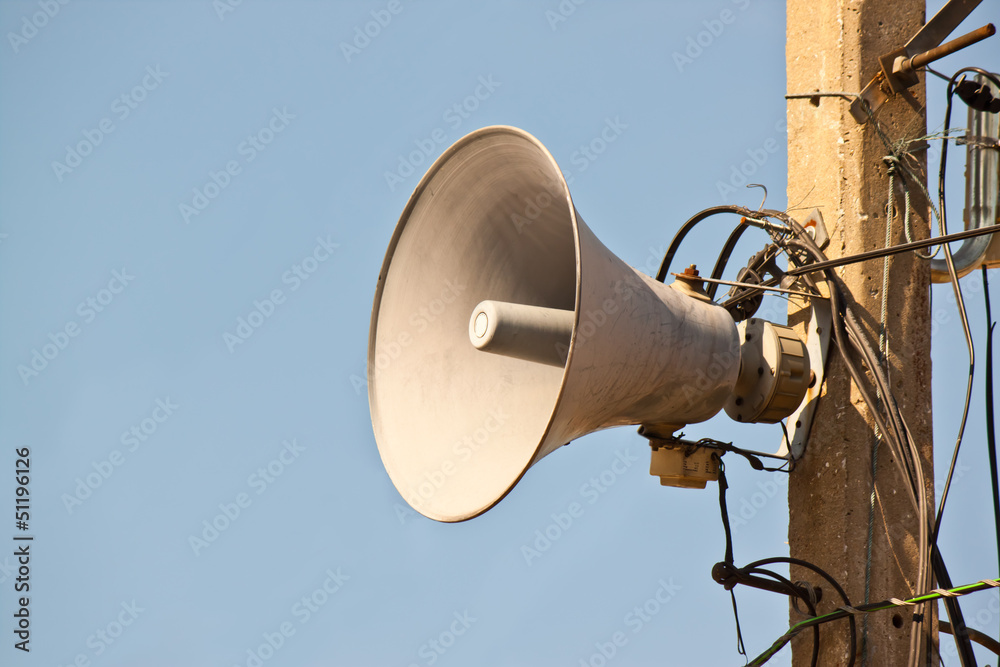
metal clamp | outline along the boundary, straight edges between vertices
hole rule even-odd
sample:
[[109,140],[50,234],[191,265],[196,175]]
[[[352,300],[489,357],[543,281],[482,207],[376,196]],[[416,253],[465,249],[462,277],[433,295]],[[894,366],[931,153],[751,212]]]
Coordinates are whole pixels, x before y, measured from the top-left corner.
[[[801,585],[795,584],[788,585],[775,580],[749,574],[738,568],[733,563],[719,562],[713,566],[711,573],[713,580],[723,586],[727,591],[733,589],[737,584],[786,595],[792,595],[806,600],[810,600],[810,591]],[[812,591],[817,602],[822,600],[822,588],[813,586]]]
[[942,41],[980,4],[981,0],[950,0],[947,4],[908,41],[905,46],[885,54],[879,58],[881,69],[862,91],[859,97],[855,99],[850,108],[851,114],[859,124],[865,124],[869,116],[894,94],[902,94],[916,109],[920,106],[907,90],[919,82],[915,70],[995,34],[995,26],[989,24],[942,45]]
[[[804,308],[809,307],[810,316],[806,334],[806,345],[812,377],[804,398],[797,409],[787,418],[787,437],[783,437],[781,446],[776,456],[789,456],[793,461],[801,458],[805,449],[816,407],[820,397],[825,375],[825,370],[831,337],[832,321],[829,305],[825,299],[812,298],[800,303]],[[825,281],[817,284],[824,291],[827,287]],[[792,301],[799,301],[797,297],[792,297]]]

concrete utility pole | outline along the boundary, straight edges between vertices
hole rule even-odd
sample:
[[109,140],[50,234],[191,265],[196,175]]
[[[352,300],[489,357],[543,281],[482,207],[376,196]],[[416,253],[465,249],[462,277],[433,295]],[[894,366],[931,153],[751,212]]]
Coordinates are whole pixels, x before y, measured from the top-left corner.
[[[819,403],[807,448],[789,481],[789,555],[817,564],[842,583],[854,606],[864,603],[874,421],[856,391],[835,347],[831,345],[825,392]],[[883,157],[889,153],[870,122],[860,126],[849,113],[850,98],[788,99],[788,200],[790,207],[820,208],[832,241],[826,252],[831,259],[885,246],[888,176]],[[903,45],[924,24],[925,0],[787,0],[786,88],[789,94],[823,91],[859,92],[879,70],[879,57]],[[933,489],[929,285],[928,265],[910,253],[891,257],[886,321],[891,385],[923,458],[929,501],[933,505]],[[869,599],[904,598],[911,593],[917,570],[917,519],[888,446],[883,442],[879,449]],[[868,616],[867,665],[906,665],[914,609],[902,609]],[[835,269],[853,294],[855,314],[877,345],[881,310],[883,261],[879,259]],[[924,136],[926,116],[897,95],[877,110],[877,120],[891,140]],[[849,637],[846,620],[821,627],[820,665],[845,665],[849,658]],[[805,580],[823,587],[820,614],[842,605],[833,589],[805,568],[791,567],[791,580]],[[927,203],[913,186],[913,234],[918,238],[928,237]],[[792,642],[793,666],[808,666],[813,642],[811,632],[803,632]],[[892,221],[892,244],[903,242],[902,194],[897,177],[896,216]],[[932,605],[925,605],[923,631],[936,640],[937,617]],[[924,81],[908,91],[923,106]],[[793,209],[790,213],[801,221],[806,211]],[[858,618],[858,647],[861,651],[861,622]],[[936,664],[924,654],[919,664]],[[803,617],[791,612],[792,623]]]

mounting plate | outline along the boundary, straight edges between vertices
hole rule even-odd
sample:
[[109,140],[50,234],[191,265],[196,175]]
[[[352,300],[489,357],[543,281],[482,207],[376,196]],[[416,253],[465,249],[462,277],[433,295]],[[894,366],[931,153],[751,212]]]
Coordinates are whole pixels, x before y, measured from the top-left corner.
[[[810,309],[810,317],[806,333],[806,347],[814,377],[801,404],[788,418],[787,434],[788,438],[783,437],[781,446],[776,455],[798,460],[803,455],[817,404],[820,396],[825,376],[825,367],[830,343],[832,322],[831,315],[826,299],[818,298],[807,299],[800,297],[793,297],[792,301]],[[825,281],[816,284],[824,293],[828,288]]]

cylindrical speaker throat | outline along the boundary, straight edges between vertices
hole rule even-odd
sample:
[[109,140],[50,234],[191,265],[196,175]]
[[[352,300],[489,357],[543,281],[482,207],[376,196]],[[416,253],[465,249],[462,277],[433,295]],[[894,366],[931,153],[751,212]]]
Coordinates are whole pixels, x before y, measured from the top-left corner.
[[571,339],[575,317],[574,311],[487,300],[479,303],[473,311],[469,324],[469,335],[471,343],[479,350],[559,367],[564,366],[566,359],[560,352],[568,349]]

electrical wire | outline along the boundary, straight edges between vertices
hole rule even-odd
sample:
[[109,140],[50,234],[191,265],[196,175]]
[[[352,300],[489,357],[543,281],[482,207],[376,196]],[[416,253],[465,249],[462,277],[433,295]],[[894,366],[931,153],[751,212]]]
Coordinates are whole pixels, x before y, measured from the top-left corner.
[[[939,572],[939,579],[944,580],[948,575],[934,543],[940,520],[940,510],[936,521],[932,525],[920,452],[895,400],[887,374],[883,333],[878,354],[851,309],[846,288],[829,267],[823,267],[823,274],[830,287],[829,305],[831,309],[834,340],[846,367],[863,400],[868,406],[877,432],[883,436],[904,482],[903,486],[917,514],[918,540],[916,591],[918,597],[930,587],[931,571]],[[788,255],[790,263],[796,266],[785,275],[801,275],[801,279],[811,284],[813,280],[802,269],[828,261],[813,239],[798,223],[784,212],[769,210],[750,211],[740,206],[721,206],[708,209],[693,216],[675,236],[661,266],[657,279],[662,281],[668,273],[670,264],[684,236],[699,222],[710,216],[721,213],[731,213],[765,219],[771,217],[783,222],[795,238],[786,238],[787,234],[771,233],[772,238]],[[742,220],[731,233],[713,270],[720,278],[731,253],[746,227],[746,220]],[[920,652],[921,632],[919,615],[911,630],[910,664],[914,664]],[[942,237],[947,234],[943,219],[939,216]],[[963,319],[967,322],[959,288],[958,290]],[[955,627],[964,628],[964,624],[959,617]],[[741,298],[749,298],[754,292],[749,290]],[[855,356],[861,361],[864,371],[858,367]],[[935,537],[929,539],[928,531]],[[869,388],[874,389],[875,398]]]
[[[802,559],[783,557],[774,557],[756,561],[745,566],[743,570],[757,570],[760,566],[775,563],[784,563],[801,567],[811,570],[827,581],[834,589],[847,607],[851,606],[848,596],[836,579],[819,567]],[[853,616],[848,616],[850,635],[849,661],[847,667],[853,667],[857,650],[857,638],[856,625]],[[815,641],[818,645],[818,634]]]
[[[865,388],[866,383],[849,357],[845,343],[849,339],[844,324],[845,317],[854,324],[852,333],[856,334],[855,339],[859,338],[864,339],[864,335],[849,309],[843,307],[842,285],[837,277],[830,271],[825,271],[826,278],[831,286],[831,296],[830,303],[833,316],[834,332],[834,339],[847,362],[848,369],[859,388],[866,403],[872,406],[876,405]],[[825,260],[825,257],[806,232],[792,219],[781,212],[767,211],[768,215],[773,215],[791,223],[793,229],[797,228],[798,238],[803,240],[791,240],[783,242],[786,248],[800,248],[820,261]],[[873,409],[873,415],[879,428],[884,431],[888,430],[878,409]],[[898,436],[900,432],[899,423],[895,421],[893,430]],[[802,262],[790,254],[793,263],[802,264]],[[888,383],[886,379],[882,385],[888,394],[887,387]],[[916,497],[911,493],[911,498],[916,506]]]
[[[931,539],[936,542],[944,509],[965,429],[970,403],[975,364],[974,346],[960,284],[958,280],[949,246],[944,244],[945,256],[951,281],[958,305],[959,313],[969,352],[970,366],[965,403],[954,450],[940,501]],[[958,77],[967,72],[974,72],[988,78],[1000,88],[1000,80],[995,75],[976,67],[964,67],[950,77],[946,93],[947,99],[943,134],[947,138],[950,128],[950,121],[953,98]],[[943,141],[938,178],[939,210],[939,226],[942,235],[947,234],[947,228],[945,204],[945,181],[948,146],[948,141]]]
[[982,271],[987,329],[985,381],[986,385],[985,394],[986,430],[986,442],[989,461],[997,547],[998,565],[1000,565],[1000,477],[998,477],[998,460],[996,447],[994,417],[993,382],[992,337],[995,324],[992,319],[987,268],[984,263]]
[[[962,441],[970,407],[975,367],[975,350],[962,293],[949,245],[944,244],[945,258],[954,293],[956,297],[958,308],[969,356],[969,368],[965,400],[956,441],[937,512],[931,537],[932,543],[936,543],[942,518]],[[945,181],[948,146],[949,141],[943,141],[938,179],[939,209],[938,218],[941,235],[947,234],[947,224],[945,202]],[[962,68],[952,76],[947,88],[947,99],[944,124],[944,133],[946,137],[950,129],[950,121],[956,78],[967,71],[983,72],[977,68]]]
[[[994,653],[1000,656],[1000,642],[983,633],[971,628],[965,628],[970,639],[983,646]],[[944,621],[939,621],[939,631],[948,634],[954,634],[955,630],[950,624]]]
[[934,237],[909,243],[897,244],[890,247],[867,251],[839,258],[796,267],[786,271],[786,276],[796,276],[814,272],[829,268],[835,268],[895,254],[899,254],[945,243],[949,243],[980,236],[1000,233],[993,225],[951,233],[944,237]]
[[[929,550],[927,538],[928,520],[928,503],[926,497],[924,479],[919,453],[894,400],[883,368],[849,306],[844,303],[841,282],[827,269],[825,273],[830,286],[835,341],[847,368],[870,410],[879,431],[886,434],[886,440],[893,452],[893,458],[907,483],[904,485],[918,514],[918,559],[917,593],[929,588]],[[810,236],[792,219],[782,215],[775,215],[795,230],[798,239],[787,241],[785,245],[790,248],[799,247],[818,261],[824,261],[825,257]],[[865,387],[867,383],[855,366],[848,351],[848,342],[855,352],[861,355],[877,389],[885,398],[881,405],[873,400]],[[914,624],[911,633],[910,663],[914,665],[919,653],[919,642],[922,635],[918,624]],[[795,259],[795,253],[789,253],[790,261]],[[774,211],[766,211],[768,215],[781,213]]]
[[[970,405],[975,363],[974,347],[963,297],[950,250],[946,243],[944,246],[947,265],[958,304],[960,317],[967,343],[969,353],[970,365],[965,404],[954,449],[932,533],[932,542],[936,544],[944,509],[963,437]],[[967,72],[974,72],[988,78],[1000,88],[1000,79],[991,73],[976,67],[968,67],[958,70],[949,80],[947,91],[947,100],[944,125],[944,135],[948,136],[953,98],[958,77]],[[947,233],[945,211],[945,182],[948,142],[944,141],[942,147],[942,152],[939,171],[939,223],[942,235]],[[991,382],[987,381],[988,401],[992,396]],[[1000,527],[998,527],[998,551],[1000,551]],[[990,451],[995,459],[995,449],[990,445]],[[991,410],[987,417],[988,423],[992,421]],[[1000,512],[995,516],[1000,523]],[[996,474],[994,470],[992,477],[996,480]],[[996,491],[994,495],[996,509]],[[987,373],[992,376],[990,368]]]
[[[879,451],[882,440],[882,433],[876,428],[874,432],[875,437],[871,450],[871,487],[869,499],[865,555],[864,588],[864,603],[870,603],[872,553],[873,551],[874,525]],[[889,267],[889,256],[883,258],[879,328],[879,362],[882,367],[887,367],[887,322]],[[892,220],[895,214],[894,206],[895,177],[899,160],[894,156],[885,159],[888,165],[889,181],[888,188],[884,246],[888,248],[892,243]],[[862,667],[867,667],[868,659],[867,649],[869,624],[867,616],[862,619]],[[885,396],[878,390],[875,398],[882,402]],[[907,199],[907,217],[909,212]]]
[[[849,293],[827,264],[822,271],[830,287],[833,337],[845,366],[872,416],[877,435],[884,438],[904,482],[903,486],[918,515],[917,576],[912,604],[921,604],[931,599],[923,593],[930,588],[932,570],[943,583],[950,581],[936,542],[968,416],[975,365],[974,349],[965,304],[949,246],[942,242],[951,281],[957,300],[969,354],[970,364],[965,403],[951,463],[936,517],[932,521],[920,453],[895,400],[887,374],[884,330],[880,331],[879,352],[876,354],[866,332],[855,317],[847,297]],[[772,233],[772,238],[788,255],[790,263],[799,265],[785,275],[804,274],[803,267],[816,271],[826,258],[810,236],[794,219],[780,211],[761,210],[751,213],[756,218],[775,218],[784,222],[795,238]],[[985,74],[1000,86],[995,77],[976,68],[964,68],[949,79],[944,138],[939,175],[938,209],[931,205],[938,220],[941,237],[947,238],[945,179],[951,110],[956,81],[963,72],[974,71]],[[689,220],[675,238],[657,277],[662,281],[682,239],[693,226],[710,215],[725,212],[738,213],[746,217],[748,210],[742,207],[729,206],[707,209]],[[889,158],[929,196],[923,184],[899,157],[910,154],[902,149],[906,144],[891,141],[876,124],[875,130],[893,155]],[[745,229],[746,221],[741,219],[741,224],[732,231],[713,270],[713,277],[720,277],[735,246]],[[945,600],[962,654],[968,638],[958,603],[946,594]],[[925,615],[916,615],[911,630],[909,664],[914,665],[919,655],[922,635],[920,624]],[[998,560],[1000,551],[1000,491],[995,490],[995,515],[997,522]],[[990,452],[996,458],[994,443],[991,439]],[[904,226],[908,241],[911,233],[905,221]],[[864,372],[856,365],[855,356],[861,362]],[[909,194],[904,175],[904,194]],[[874,464],[871,483],[876,483]],[[750,291],[740,297],[747,298],[754,292]],[[972,664],[962,655],[963,664]],[[888,288],[883,284],[883,299]],[[888,276],[885,263],[883,279]],[[874,389],[874,401],[869,388]]]
[[938,72],[930,67],[925,65],[924,68],[927,72],[947,82],[951,78],[939,72]]
[[794,625],[764,652],[749,663],[749,667],[757,667],[764,664],[800,632],[808,627],[860,614],[866,614],[894,608],[918,605],[935,600],[943,598],[949,599],[1000,586],[1000,581],[994,580],[982,580],[976,583],[948,589],[934,589],[926,594],[901,600],[893,598],[876,603],[856,607],[846,606],[829,613],[808,619]]
[[[943,582],[947,581],[947,572],[937,546],[937,540],[967,421],[970,406],[975,367],[975,351],[962,292],[949,245],[943,245],[950,280],[956,299],[969,357],[969,369],[964,406],[957,436],[943,490],[932,530],[930,544],[939,564],[938,578]],[[990,79],[1000,88],[1000,81],[992,74],[975,67],[967,67],[957,71],[949,80],[946,92],[946,106],[941,157],[938,176],[938,186],[939,204],[937,212],[940,234],[947,235],[946,200],[946,172],[952,104],[957,78],[966,72],[976,72]],[[948,614],[956,631],[955,635],[962,665],[975,664],[971,646],[961,609],[957,601],[945,600]]]
[[[931,529],[929,544],[920,544],[921,561],[925,563],[928,551],[935,553],[934,566],[940,577],[948,577],[943,561],[937,553],[936,541],[944,508],[963,436],[970,405],[975,363],[974,350],[963,297],[955,270],[950,248],[944,245],[946,262],[958,305],[970,358],[970,368],[966,391],[966,397],[960,427],[937,515]],[[947,235],[944,187],[947,150],[950,128],[950,114],[956,79],[965,71],[974,71],[986,75],[1000,87],[1000,82],[993,76],[977,68],[966,68],[953,75],[949,80],[945,129],[943,133],[944,141],[939,179],[939,209],[930,206],[938,220],[942,237]],[[865,107],[877,134],[892,154],[898,158],[901,145],[890,141],[873,117],[870,108]],[[946,600],[949,616],[959,630],[964,628],[960,607],[956,601]],[[963,665],[974,664],[974,659],[966,637],[959,632],[959,647]],[[919,646],[916,624],[911,635],[910,664],[914,664]],[[930,197],[921,181],[915,177],[906,164],[899,160],[898,165],[919,185],[930,202]],[[926,577],[918,577],[918,591],[929,585],[929,570],[925,570]],[[915,471],[922,471],[918,455],[913,458]],[[920,502],[921,516],[926,510],[927,504]],[[922,519],[919,527],[924,530],[924,524]]]
[[[733,542],[726,497],[728,486],[722,457],[727,450],[744,455],[755,469],[759,469],[759,460],[755,466],[753,457],[747,456],[745,451],[732,446],[731,443],[718,443],[728,448],[719,453],[711,454],[718,468],[719,501],[721,517],[725,535],[725,548],[724,561],[713,568],[713,578],[727,588],[731,595],[737,638],[737,651],[746,657],[734,587],[739,582],[739,577],[752,575],[769,577],[780,584],[777,589],[766,587],[766,589],[784,593],[792,599],[802,599],[814,617],[816,614],[814,597],[786,578],[760,566],[778,562],[793,562],[820,573],[840,594],[846,605],[850,606],[849,600],[841,587],[832,577],[813,564],[798,559],[776,558],[761,560],[741,568],[735,568]],[[814,627],[811,663],[812,667],[816,666],[819,657],[820,635],[818,626]],[[851,632],[852,657],[855,641],[855,625],[852,617],[850,624]],[[742,583],[750,583],[750,579],[743,579]],[[853,656],[851,662],[848,667],[853,667]],[[760,583],[751,583],[757,587]],[[730,576],[737,577],[731,581]],[[717,572],[721,565],[722,570]]]
[[[811,616],[815,617],[817,614],[815,605],[813,601],[807,597],[794,594],[796,586],[790,580],[770,570],[750,565],[748,565],[740,570],[749,575],[766,576],[770,577],[788,589],[790,599],[794,608],[798,610],[795,606],[795,600],[803,600],[807,607]],[[813,627],[813,640],[810,666],[814,667],[818,664],[820,641],[820,629],[818,624]],[[848,667],[853,666],[853,662]]]
[[681,243],[689,232],[699,223],[703,220],[714,215],[725,213],[733,213],[743,217],[752,216],[756,213],[745,207],[734,205],[721,205],[706,209],[696,214],[682,225],[672,240],[656,276],[656,280],[663,283],[669,273],[670,266]]
[[[746,224],[741,224],[733,229],[717,259],[710,277],[716,279],[721,279],[722,275],[730,257],[738,242],[748,227]],[[706,291],[710,299],[714,300],[718,287],[718,283],[713,283],[708,285],[708,287]]]
[[[970,665],[974,667],[976,663],[963,614],[957,599],[945,598],[946,610],[952,625],[955,630],[954,634],[960,660],[963,666]],[[931,552],[933,568],[939,585],[948,589],[954,585],[937,545],[932,545]]]
[[[924,566],[918,566],[918,582],[926,582],[925,591],[929,584],[931,570],[935,573],[939,581],[946,585],[950,582],[946,568],[936,546],[930,546],[926,540],[925,527],[929,528],[927,520],[927,502],[924,496],[924,484],[913,477],[913,473],[918,473],[922,481],[922,470],[912,436],[900,415],[897,419],[889,419],[893,426],[889,443],[893,450],[893,459],[909,483],[903,485],[922,519],[917,524],[922,535],[917,542],[925,546],[919,550],[919,561]],[[846,350],[845,340],[847,338],[866,359],[874,380],[881,385],[886,396],[892,396],[887,381],[881,373],[870,344],[850,311],[844,312],[839,304],[842,300],[839,281],[826,267],[824,272],[831,285],[831,306],[833,311],[834,339],[854,383],[866,404],[872,409],[872,418],[883,433],[887,431],[883,418],[867,390],[865,381],[860,375]],[[806,242],[794,240],[786,241],[789,251],[796,247],[811,254],[818,264],[826,260],[807,234],[799,233],[799,238]],[[953,623],[959,630],[966,628],[957,600],[946,599],[945,603]],[[960,631],[958,643],[963,664],[974,664],[967,638]],[[907,442],[906,452],[900,451],[897,441]],[[899,413],[893,401],[890,415]],[[850,326],[842,325],[839,316],[843,316]],[[911,639],[919,633],[915,625]],[[916,655],[911,651],[911,663]],[[790,260],[794,260],[794,254],[790,253]],[[916,647],[915,641],[911,645],[911,649]],[[797,225],[792,221],[793,230]],[[930,560],[930,567],[925,566]]]
[[[870,411],[877,437],[884,438],[904,482],[903,486],[918,516],[916,595],[905,602],[891,599],[891,603],[919,604],[944,597],[961,652],[969,637],[955,595],[965,594],[936,590],[937,595],[923,593],[930,588],[932,570],[946,586],[950,580],[936,544],[944,509],[968,418],[975,367],[975,352],[962,292],[948,243],[941,243],[958,306],[970,359],[965,402],[949,470],[936,516],[931,520],[921,456],[911,432],[896,403],[887,374],[885,330],[880,330],[879,353],[875,352],[866,332],[853,313],[848,298],[849,292],[831,270],[832,266],[809,234],[785,212],[769,210],[751,211],[743,206],[716,206],[702,211],[686,222],[674,237],[657,274],[657,280],[663,282],[681,242],[696,224],[713,215],[727,213],[756,218],[775,218],[784,222],[791,235],[764,225],[772,238],[788,255],[790,262],[797,265],[786,276],[798,275],[809,284],[813,282],[806,272],[822,270],[830,289],[829,305],[833,316],[833,338],[854,384]],[[978,68],[969,67],[958,71],[949,80],[938,189],[938,207],[930,206],[938,220],[941,239],[948,237],[945,204],[945,178],[952,103],[957,77],[969,71],[985,75],[1000,87],[997,77]],[[902,170],[904,193],[908,201],[907,176],[922,189],[930,204],[930,197],[923,183],[900,158],[910,155],[904,148],[907,142],[892,142],[875,122],[875,131],[892,154],[890,158]],[[992,388],[987,381],[989,434],[998,553],[1000,563],[1000,491],[997,487],[996,452],[992,431]],[[747,226],[747,220],[741,219],[726,241],[713,268],[712,278],[720,279],[731,255]],[[909,664],[914,665],[920,652],[922,614],[915,616],[911,631]],[[768,576],[782,583],[794,598],[803,598],[791,583],[779,575],[759,568],[763,560],[742,570]],[[783,644],[813,621],[824,622],[835,619],[829,614],[796,625],[779,643]],[[877,610],[876,606],[866,605],[851,610],[852,632],[851,664],[855,660],[853,614]],[[903,228],[910,242],[909,201]],[[758,289],[739,294],[739,300],[753,298]],[[876,474],[876,449],[873,453],[872,484]],[[728,554],[731,563],[731,535],[727,534]],[[717,289],[717,283],[709,286],[713,300]],[[991,362],[991,338],[986,352]],[[886,259],[883,282],[888,276]],[[912,250],[901,246],[891,250]],[[890,230],[887,226],[887,249]],[[883,300],[887,289],[883,283]]]
[[[843,303],[842,287],[838,278],[830,271],[825,271],[826,278],[831,286],[831,305],[834,340],[856,385],[864,401],[872,410],[872,415],[878,428],[884,433],[891,433],[895,436],[891,444],[896,445],[901,438],[902,432],[898,421],[893,420],[891,429],[866,388],[868,383],[864,379],[851,358],[848,346],[852,339],[856,341],[865,339],[864,335],[857,324],[852,312]],[[790,240],[784,243],[788,248],[800,248],[811,254],[820,261],[825,258],[815,245],[799,240]],[[904,477],[911,483],[906,485],[912,502],[916,510],[919,500],[913,490],[913,481],[912,468],[903,468]],[[893,454],[899,465],[906,459],[899,450],[894,450]],[[804,231],[798,237],[811,239]],[[876,380],[883,379],[876,371],[873,375]],[[851,325],[851,334],[848,334],[846,323]],[[882,384],[883,389],[887,389],[887,381]],[[869,363],[875,361],[868,358]],[[878,364],[872,364],[876,369]],[[862,350],[867,349],[861,345]]]
[[[964,333],[966,337],[969,352],[970,366],[965,405],[957,439],[932,533],[932,546],[935,557],[940,561],[939,581],[947,582],[947,573],[936,544],[944,509],[963,435],[970,403],[975,360],[973,344],[964,302],[949,247],[944,245],[946,263],[957,300]],[[975,67],[960,69],[948,80],[944,135],[946,139],[943,143],[939,174],[939,204],[940,210],[939,223],[941,231],[946,233],[945,180],[951,108],[957,80],[964,72],[975,72],[984,76],[1000,88],[1000,82],[995,75]],[[965,625],[960,606],[956,601],[946,599],[946,605],[963,664],[974,664],[969,633]],[[990,336],[987,341],[987,374],[988,432],[992,424],[991,340],[992,326],[988,321]],[[1000,510],[997,506],[996,473],[992,477],[994,492],[994,506],[998,546],[1000,552]],[[996,456],[994,444],[990,441],[988,445],[992,460]],[[989,313],[989,305],[987,296],[987,313]]]

